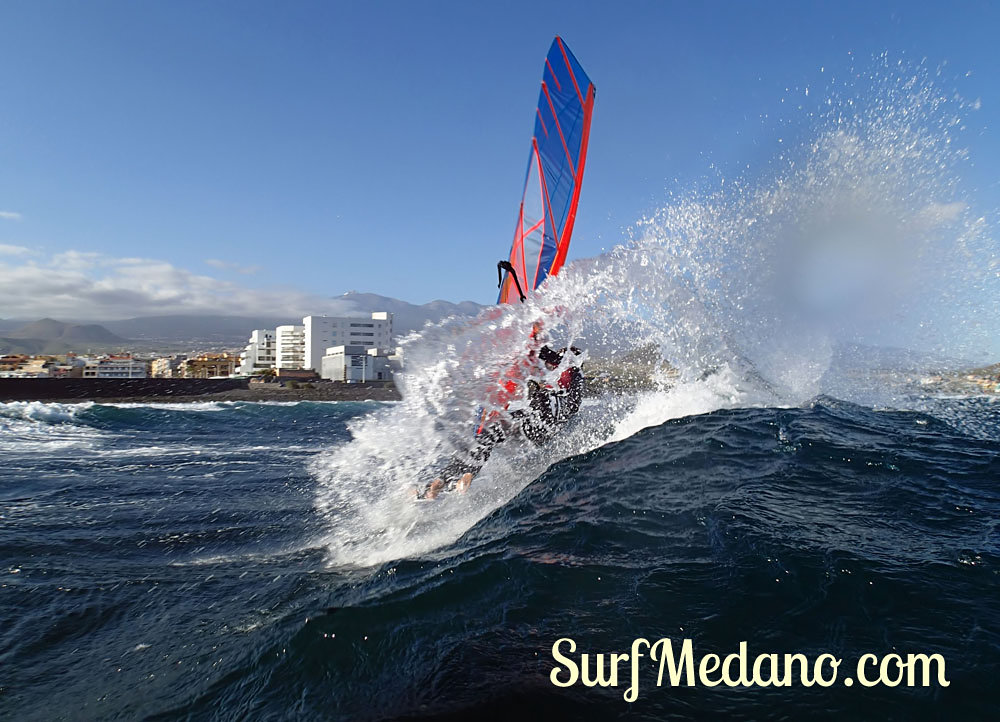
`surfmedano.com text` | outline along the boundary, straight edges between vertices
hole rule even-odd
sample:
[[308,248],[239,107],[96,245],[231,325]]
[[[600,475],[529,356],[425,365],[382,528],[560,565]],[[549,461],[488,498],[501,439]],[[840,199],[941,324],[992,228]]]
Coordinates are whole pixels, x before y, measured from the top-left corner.
[[[865,687],[884,686],[950,686],[945,674],[945,661],[942,655],[917,653],[902,655],[893,653],[883,656],[863,654],[854,665],[842,666],[843,660],[832,654],[821,654],[811,660],[801,653],[788,654],[762,653],[750,658],[747,641],[740,642],[738,651],[724,656],[711,652],[696,658],[692,639],[683,639],[677,648],[671,638],[662,638],[652,643],[644,638],[635,639],[628,653],[577,653],[577,643],[569,638],[560,638],[552,646],[552,656],[557,665],[550,672],[550,682],[558,687],[570,687],[579,683],[587,687],[619,687],[619,681],[629,684],[623,695],[626,702],[634,702],[640,694],[640,676],[648,673],[655,686],[738,686],[783,687],[796,685],[830,687],[838,683],[848,687],[857,683]],[[652,678],[651,669],[655,669],[656,677]]]

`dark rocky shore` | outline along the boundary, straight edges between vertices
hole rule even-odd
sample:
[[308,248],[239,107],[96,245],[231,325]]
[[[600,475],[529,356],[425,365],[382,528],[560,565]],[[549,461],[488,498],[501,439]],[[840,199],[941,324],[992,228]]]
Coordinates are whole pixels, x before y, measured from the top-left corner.
[[273,402],[309,401],[396,401],[401,398],[398,391],[391,382],[354,383],[350,384],[323,381],[287,383],[249,383],[244,379],[0,379],[0,402],[19,401],[38,401],[68,403],[92,401],[100,403],[165,403],[219,401]]
[[298,388],[282,387],[276,384],[255,384],[245,389],[236,389],[200,395],[164,397],[134,397],[114,399],[93,399],[99,402],[172,402],[238,401],[253,402],[331,401],[397,401],[402,398],[394,385],[356,384],[330,383],[314,383],[314,388]]

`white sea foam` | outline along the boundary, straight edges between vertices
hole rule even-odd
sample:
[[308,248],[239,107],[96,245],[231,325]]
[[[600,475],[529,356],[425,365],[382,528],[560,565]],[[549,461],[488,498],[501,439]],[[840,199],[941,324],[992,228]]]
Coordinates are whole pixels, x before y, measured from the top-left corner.
[[79,423],[79,417],[87,412],[94,404],[87,402],[76,404],[37,402],[15,402],[0,403],[0,452],[17,454],[53,453],[66,451],[95,449],[109,434]]
[[168,402],[121,402],[105,403],[101,405],[117,408],[128,409],[147,409],[186,412],[216,412],[231,409],[236,402],[222,401],[194,402]]
[[93,402],[83,402],[76,404],[57,403],[34,401],[14,401],[12,402],[0,403],[0,417],[52,423],[66,422],[71,423],[75,421],[79,414],[88,410],[93,406]]

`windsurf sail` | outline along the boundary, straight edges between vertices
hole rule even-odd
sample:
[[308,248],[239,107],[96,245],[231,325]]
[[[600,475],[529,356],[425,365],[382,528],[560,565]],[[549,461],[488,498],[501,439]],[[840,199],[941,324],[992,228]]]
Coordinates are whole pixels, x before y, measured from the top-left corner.
[[595,87],[563,40],[556,35],[545,60],[525,183],[509,259],[498,264],[500,291],[498,303],[512,303],[522,301],[548,277],[558,274],[566,259],[574,225],[584,171],[595,93]]

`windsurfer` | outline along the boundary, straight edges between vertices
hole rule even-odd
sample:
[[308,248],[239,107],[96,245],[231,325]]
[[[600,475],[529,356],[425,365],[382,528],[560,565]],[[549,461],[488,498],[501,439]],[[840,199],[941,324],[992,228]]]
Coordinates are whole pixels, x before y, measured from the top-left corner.
[[[562,39],[557,36],[552,42],[544,65],[525,180],[513,239],[507,257],[498,263],[498,304],[526,303],[547,279],[558,275],[566,260],[576,218],[586,158],[596,88]],[[536,444],[545,443],[580,407],[584,382],[578,363],[562,363],[566,351],[553,351],[533,332],[525,354],[514,351],[517,362],[497,378],[486,396],[472,448],[456,457],[418,496],[431,499],[450,486],[465,491],[497,445],[516,433]],[[561,367],[558,383],[551,381]]]
[[[454,458],[417,498],[434,499],[451,485],[460,492],[466,491],[497,445],[518,434],[538,445],[545,443],[579,410],[583,396],[584,377],[578,364],[570,364],[560,375],[554,387],[531,377],[527,382],[527,407],[504,414],[497,408],[491,411],[484,411],[473,449],[467,454]],[[515,379],[522,379],[537,366],[536,359],[542,361],[547,372],[551,373],[559,368],[567,351],[579,356],[581,351],[575,347],[555,351],[545,344],[536,352],[530,351],[526,360],[514,366],[505,376],[506,380],[494,400],[504,402],[501,408],[506,409],[517,393],[519,385]],[[532,338],[536,339],[540,326],[533,328]]]
[[[560,375],[554,388],[534,380],[528,381],[528,411],[513,412],[521,415],[520,431],[526,438],[539,445],[549,440],[556,431],[578,412],[583,398],[584,377],[578,364],[570,364]],[[552,372],[559,368],[567,351],[571,351],[576,356],[582,352],[575,347],[565,348],[555,351],[545,345],[539,352],[539,358],[543,361],[548,372]]]

